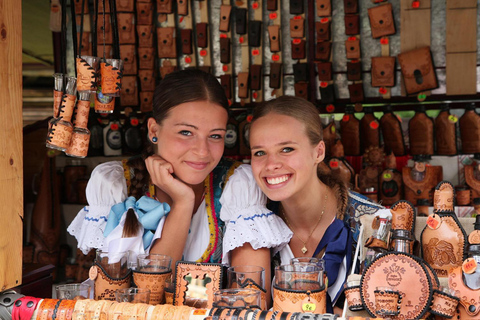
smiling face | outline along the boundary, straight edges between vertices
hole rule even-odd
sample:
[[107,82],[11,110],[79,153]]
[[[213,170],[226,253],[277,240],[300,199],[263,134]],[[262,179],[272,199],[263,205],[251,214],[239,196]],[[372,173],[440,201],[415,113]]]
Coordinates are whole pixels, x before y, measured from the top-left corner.
[[197,101],[191,102],[183,103],[171,109],[160,125],[152,117],[149,121],[149,135],[150,141],[154,135],[158,138],[157,147],[158,147],[157,154],[159,155],[173,166],[175,176],[182,181],[190,185],[197,185],[203,182],[206,177],[215,167],[221,159],[224,149],[224,139],[228,117],[227,111],[219,105],[206,101]]
[[306,133],[304,124],[292,117],[275,113],[270,113],[253,121],[250,130],[250,141],[252,156],[251,164],[253,173],[257,183],[269,199],[276,201],[281,201],[304,194],[306,190],[318,182],[317,167],[324,157],[324,145],[323,140],[316,145],[312,145]]

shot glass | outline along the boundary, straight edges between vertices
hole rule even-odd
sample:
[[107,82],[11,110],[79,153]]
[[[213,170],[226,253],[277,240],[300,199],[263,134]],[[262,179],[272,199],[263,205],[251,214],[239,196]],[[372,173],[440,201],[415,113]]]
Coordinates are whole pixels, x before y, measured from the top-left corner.
[[90,293],[92,289],[89,285],[85,284],[64,284],[62,285],[58,285],[55,287],[56,295],[56,299],[63,299],[72,300],[87,299],[90,297]]
[[129,252],[110,252],[98,249],[96,252],[96,257],[95,261],[111,278],[115,278],[117,279],[125,277],[129,273],[128,264],[128,260]]
[[59,109],[62,101],[63,91],[64,91],[65,79],[64,74],[60,73],[55,73],[54,75],[53,73],[54,81],[54,94],[53,113],[53,117],[56,118],[58,117]]
[[265,276],[265,271],[263,267],[257,266],[252,266],[247,265],[243,266],[233,266],[228,268],[227,270],[228,288],[234,289],[237,288],[244,289],[248,289],[259,290],[261,298],[261,302],[259,305],[261,309],[266,309],[266,299]]
[[397,316],[400,312],[401,304],[401,296],[399,291],[394,289],[390,287],[377,287],[374,291],[375,299],[375,313],[380,316],[385,317]]
[[261,298],[260,291],[252,289],[222,289],[215,292],[214,295],[213,307],[222,308],[260,308]]
[[280,288],[283,289],[299,291],[308,291],[319,290],[323,288],[323,274],[324,270],[322,266],[310,265],[307,267],[291,264],[289,265],[276,266],[275,271],[275,285]]
[[101,88],[103,95],[111,96],[116,97],[120,96],[121,82],[123,67],[123,59],[108,59],[100,62],[101,84]]
[[149,289],[141,288],[136,288],[132,287],[130,288],[122,289],[118,289],[115,291],[115,295],[116,301],[120,303],[120,302],[141,303],[148,304],[150,300],[150,291]]
[[86,92],[93,93],[96,91],[97,83],[97,74],[99,66],[100,58],[93,56],[84,55],[76,58],[77,74],[77,88],[78,92]]

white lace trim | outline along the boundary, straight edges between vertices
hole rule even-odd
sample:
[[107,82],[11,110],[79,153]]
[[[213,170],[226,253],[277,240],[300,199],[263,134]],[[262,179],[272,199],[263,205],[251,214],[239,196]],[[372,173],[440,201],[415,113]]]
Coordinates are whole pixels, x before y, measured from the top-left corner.
[[67,229],[67,232],[74,236],[78,242],[77,247],[86,255],[91,249],[95,249],[103,247],[105,243],[105,238],[103,234],[108,218],[108,214],[110,210],[110,206],[87,206],[82,208]]

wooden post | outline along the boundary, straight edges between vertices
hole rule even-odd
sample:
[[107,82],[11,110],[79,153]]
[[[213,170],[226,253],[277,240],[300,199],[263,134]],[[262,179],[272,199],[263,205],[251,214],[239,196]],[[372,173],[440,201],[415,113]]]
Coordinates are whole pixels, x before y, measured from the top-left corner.
[[0,292],[21,284],[22,272],[22,234],[23,198],[22,113],[22,19],[21,1],[15,0],[0,0],[0,109],[1,113],[0,120],[0,201],[1,205],[0,214]]

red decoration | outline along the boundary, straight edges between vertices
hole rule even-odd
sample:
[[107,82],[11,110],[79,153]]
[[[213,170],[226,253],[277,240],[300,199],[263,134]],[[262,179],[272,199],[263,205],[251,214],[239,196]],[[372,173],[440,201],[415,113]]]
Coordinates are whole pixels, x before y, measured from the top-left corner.
[[322,81],[321,83],[320,81],[320,85],[322,88],[326,88],[328,85],[328,83],[324,81]]
[[272,60],[275,61],[279,61],[280,60],[280,56],[277,54],[272,54]]
[[382,95],[387,93],[387,89],[383,87],[380,87],[379,89],[379,93],[382,94]]
[[191,57],[190,56],[186,56],[185,58],[185,62],[187,63],[191,63],[192,61]]
[[220,38],[227,38],[227,34],[221,33],[220,36]]
[[387,37],[383,37],[380,39],[380,43],[383,45],[385,45],[389,44],[389,39]]
[[373,122],[370,122],[369,126],[373,129],[375,130],[378,129],[379,125],[380,124],[376,121],[371,121]]
[[222,68],[223,71],[226,72],[228,71],[228,65],[223,65]]
[[297,20],[303,19],[302,18],[302,16],[296,16],[292,19]]
[[239,43],[242,43],[240,44],[244,43],[244,38],[242,35],[239,39]]
[[203,49],[199,52],[200,56],[206,56],[207,54],[207,50]]
[[119,128],[118,124],[117,124],[113,123],[115,124],[111,124],[110,129],[115,131],[119,129]]
[[330,113],[334,112],[335,110],[335,106],[332,104],[330,104],[326,106],[326,111]]
[[251,122],[253,119],[253,115],[248,115],[246,119],[247,119],[247,122]]
[[322,23],[325,23],[329,21],[329,18],[323,18],[319,21]]
[[277,13],[271,13],[270,15],[269,13],[269,17],[271,20],[275,20],[278,16]]
[[348,36],[348,41],[354,41],[358,39],[354,36],[350,36],[349,38]]
[[139,124],[139,120],[135,118],[133,118],[134,119],[131,119],[130,123],[132,124],[130,125],[137,126]]
[[254,2],[253,4],[252,2],[252,8],[254,9],[258,9],[259,7],[259,6],[258,2]]
[[258,93],[257,92],[253,92],[252,95],[253,98],[256,99],[258,98]]
[[419,0],[416,0],[412,1],[411,7],[415,9],[419,8],[420,6],[420,2]]
[[345,114],[342,119],[342,121],[346,122],[349,121],[350,116],[347,114]]
[[260,53],[261,52],[257,49],[253,49],[252,51],[252,55],[254,56],[258,56]]

